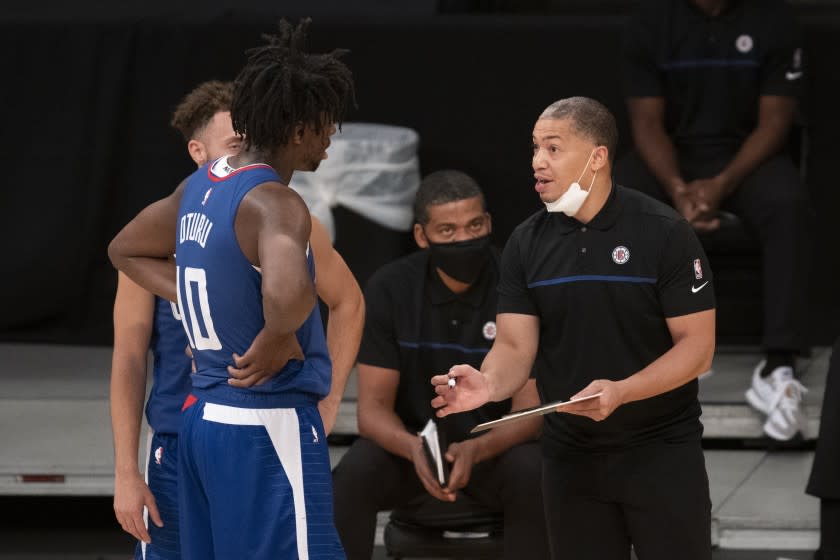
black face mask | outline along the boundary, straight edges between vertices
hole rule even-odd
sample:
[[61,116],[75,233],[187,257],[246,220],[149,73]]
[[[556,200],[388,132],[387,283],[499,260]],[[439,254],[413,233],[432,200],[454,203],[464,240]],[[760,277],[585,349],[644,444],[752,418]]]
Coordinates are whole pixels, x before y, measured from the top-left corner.
[[489,248],[490,244],[490,234],[481,237],[452,243],[435,243],[429,242],[430,260],[432,264],[454,279],[471,285],[478,278],[490,256]]

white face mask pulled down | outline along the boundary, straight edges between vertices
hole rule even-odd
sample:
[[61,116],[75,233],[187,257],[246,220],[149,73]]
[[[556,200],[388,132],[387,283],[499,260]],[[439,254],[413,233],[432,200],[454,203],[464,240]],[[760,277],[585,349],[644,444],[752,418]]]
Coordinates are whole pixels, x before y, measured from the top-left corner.
[[594,149],[590,154],[585,167],[577,181],[573,182],[565,192],[556,200],[552,202],[544,202],[548,212],[561,212],[572,218],[579,210],[585,201],[591,191],[595,179],[597,175],[597,170],[594,174],[588,190],[584,192],[581,188],[579,182],[582,178],[589,164],[594,153]]

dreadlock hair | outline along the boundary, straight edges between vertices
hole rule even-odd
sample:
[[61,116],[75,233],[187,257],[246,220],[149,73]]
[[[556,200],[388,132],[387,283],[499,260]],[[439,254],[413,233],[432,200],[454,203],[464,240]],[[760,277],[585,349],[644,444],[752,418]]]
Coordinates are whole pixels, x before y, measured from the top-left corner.
[[305,17],[295,27],[284,19],[280,21],[278,35],[264,35],[267,44],[247,51],[248,62],[236,78],[231,113],[234,131],[244,136],[246,145],[258,149],[272,149],[288,143],[294,135],[295,127],[301,124],[312,127],[319,135],[324,127],[341,123],[349,105],[355,104],[352,75],[348,67],[339,59],[349,51],[338,49],[326,54],[310,54],[305,51],[305,42],[311,19]]
[[171,121],[171,126],[180,132],[186,141],[194,139],[197,131],[206,126],[216,113],[230,110],[233,94],[233,83],[213,80],[201,83],[183,98],[176,108]]

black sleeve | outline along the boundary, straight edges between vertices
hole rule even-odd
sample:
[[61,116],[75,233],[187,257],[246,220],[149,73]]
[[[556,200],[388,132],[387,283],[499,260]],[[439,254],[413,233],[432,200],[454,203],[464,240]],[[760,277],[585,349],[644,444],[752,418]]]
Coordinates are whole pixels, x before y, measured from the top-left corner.
[[497,313],[514,313],[532,315],[539,314],[529,292],[520,246],[521,238],[520,231],[515,231],[511,236],[506,244],[502,255],[498,291]]
[[715,308],[713,277],[706,255],[692,227],[684,220],[679,220],[674,223],[665,242],[660,263],[660,271],[657,283],[660,303],[666,318],[675,317]]
[[394,303],[387,276],[379,272],[369,280],[365,290],[365,322],[362,339],[357,360],[361,363],[384,368],[400,370],[399,347],[396,337],[393,315],[394,311]]
[[622,90],[625,98],[634,97],[660,97],[664,95],[660,70],[658,63],[655,46],[660,33],[657,27],[656,13],[648,6],[644,6],[626,25],[623,35],[621,61],[621,72]]
[[760,78],[761,82],[760,89],[761,95],[777,95],[794,97],[799,95],[804,78],[803,49],[803,39],[801,31],[796,21],[795,15],[788,5],[782,3],[776,11],[773,22],[772,43],[762,62]]

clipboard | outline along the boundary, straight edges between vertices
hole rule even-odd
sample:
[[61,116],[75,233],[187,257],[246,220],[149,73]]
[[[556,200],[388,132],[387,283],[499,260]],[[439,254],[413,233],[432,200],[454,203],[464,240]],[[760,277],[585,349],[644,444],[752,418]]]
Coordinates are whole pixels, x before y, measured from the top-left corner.
[[470,433],[480,432],[524,418],[536,415],[545,415],[553,412],[559,407],[600,397],[602,393],[598,393],[580,398],[567,401],[557,401],[547,404],[515,412],[504,416],[496,420],[485,422],[477,425],[471,429]]

